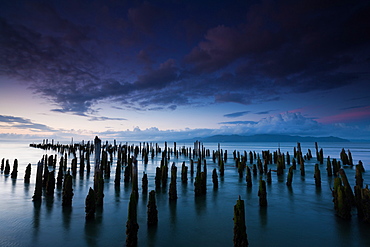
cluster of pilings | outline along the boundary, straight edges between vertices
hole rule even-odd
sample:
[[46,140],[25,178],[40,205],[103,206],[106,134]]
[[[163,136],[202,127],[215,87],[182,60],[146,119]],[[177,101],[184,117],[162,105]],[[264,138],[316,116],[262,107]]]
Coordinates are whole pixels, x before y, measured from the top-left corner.
[[[115,186],[118,190],[122,180],[121,176],[122,172],[125,185],[130,183],[132,188],[128,210],[128,219],[126,223],[126,246],[137,246],[137,235],[139,228],[137,221],[137,206],[139,195],[137,158],[141,157],[143,165],[148,165],[150,159],[161,157],[159,165],[156,169],[154,181],[155,185],[155,190],[150,191],[147,213],[147,225],[154,225],[158,223],[158,212],[155,199],[156,191],[167,191],[167,183],[169,179],[168,197],[170,201],[177,201],[177,167],[174,161],[169,168],[170,159],[177,159],[182,156],[189,160],[190,172],[184,161],[181,166],[181,182],[186,184],[188,180],[188,172],[192,178],[195,172],[194,187],[194,193],[195,197],[207,195],[207,165],[206,158],[211,159],[217,166],[211,171],[213,188],[218,189],[218,177],[224,178],[225,163],[229,163],[227,150],[222,150],[219,145],[217,150],[211,152],[198,142],[193,148],[179,147],[174,143],[173,148],[167,146],[166,142],[163,149],[156,144],[142,142],[138,145],[104,143],[97,136],[93,142],[65,145],[44,142],[40,144],[30,144],[31,147],[58,152],[60,156],[59,163],[57,155],[44,155],[37,166],[35,189],[33,200],[39,201],[44,197],[53,197],[55,186],[61,190],[63,197],[62,203],[63,207],[72,207],[73,194],[73,178],[79,174],[82,178],[85,172],[90,173],[90,158],[94,153],[94,184],[89,189],[85,202],[86,220],[94,220],[96,209],[104,206],[104,179],[110,179],[114,156],[117,162],[114,181]],[[298,142],[291,156],[289,152],[283,153],[279,149],[273,152],[269,150],[258,153],[250,151],[241,152],[234,150],[232,154],[235,167],[241,179],[245,176],[246,188],[252,188],[252,177],[259,176],[258,193],[260,207],[268,207],[266,185],[272,182],[272,172],[276,172],[278,177],[287,172],[286,183],[288,187],[293,186],[293,176],[298,165],[302,177],[306,176],[306,170],[305,163],[315,158],[309,148],[304,155],[301,146]],[[334,187],[332,191],[334,206],[337,215],[343,218],[350,218],[353,207],[357,207],[358,217],[370,223],[370,190],[364,186],[362,175],[365,171],[361,161],[356,166],[356,185],[353,191],[342,167],[353,166],[351,151],[342,149],[339,160],[327,157],[326,162],[327,177],[334,176]],[[234,242],[235,246],[248,246],[242,220],[234,215],[235,229]],[[320,168],[324,161],[323,149],[315,142],[316,156],[316,163],[314,167],[314,178],[316,187],[321,187],[321,173]],[[10,175],[10,167],[9,160],[2,159],[0,170],[6,175]],[[148,175],[143,172],[142,183],[142,194],[148,194]],[[26,168],[24,182],[29,183],[31,171],[31,163]],[[13,170],[11,174],[12,179],[17,177],[18,160],[14,160]],[[245,215],[240,211],[242,201],[239,197],[236,207],[236,215]],[[68,158],[71,162],[69,168],[67,165]]]

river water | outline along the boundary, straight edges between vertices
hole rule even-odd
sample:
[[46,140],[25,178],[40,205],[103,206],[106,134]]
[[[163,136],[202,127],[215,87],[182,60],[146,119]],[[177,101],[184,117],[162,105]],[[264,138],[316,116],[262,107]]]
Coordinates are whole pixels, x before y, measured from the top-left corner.
[[[177,202],[169,201],[168,193],[169,181],[166,188],[156,192],[159,223],[156,227],[146,227],[148,195],[141,192],[141,178],[144,171],[148,174],[149,190],[155,189],[154,179],[155,169],[159,165],[160,155],[152,160],[146,165],[139,159],[138,163],[139,177],[138,223],[140,228],[138,234],[138,246],[233,246],[233,208],[239,195],[245,203],[247,233],[250,246],[370,246],[370,225],[362,222],[357,218],[357,211],[353,210],[351,220],[343,220],[335,215],[331,191],[333,184],[333,178],[326,175],[326,159],[320,167],[322,180],[321,188],[316,188],[313,174],[316,161],[314,143],[301,143],[303,154],[310,148],[315,158],[305,162],[306,176],[301,176],[299,168],[294,172],[292,188],[286,186],[288,168],[284,170],[284,175],[278,177],[276,173],[272,173],[272,183],[267,185],[267,196],[268,206],[264,209],[259,207],[258,186],[259,176],[253,176],[253,188],[247,188],[245,178],[240,179],[231,154],[234,150],[260,153],[264,150],[276,151],[279,147],[281,152],[293,154],[293,148],[297,143],[221,143],[221,148],[228,151],[228,159],[225,165],[225,174],[223,178],[219,177],[219,188],[214,191],[212,181],[212,170],[219,167],[212,162],[211,157],[207,157],[207,195],[199,197],[194,196],[194,177],[190,176],[190,168],[186,185],[181,182],[181,165],[183,161],[190,167],[189,158],[182,156],[177,159],[171,156],[170,163],[175,162],[177,168]],[[83,176],[78,173],[73,180],[74,195],[71,209],[62,208],[62,192],[56,188],[53,199],[43,197],[40,204],[32,202],[35,185],[36,165],[44,154],[54,154],[53,152],[29,147],[29,143],[21,142],[2,142],[0,146],[0,158],[9,159],[12,171],[14,158],[18,159],[19,164],[17,180],[0,173],[0,246],[125,246],[125,234],[131,185],[123,183],[123,172],[120,189],[114,187],[115,159],[112,166],[110,179],[105,179],[104,190],[104,205],[102,210],[97,211],[95,221],[85,222],[85,199],[90,187],[93,187],[93,170],[89,175],[85,172]],[[350,149],[355,165],[361,159],[366,171],[364,175],[364,184],[370,184],[370,143],[319,143],[319,148],[323,148],[325,157],[338,158],[342,148]],[[30,184],[25,184],[23,179],[27,163],[33,164]],[[345,171],[352,187],[355,185],[355,168],[347,167]],[[217,143],[203,143],[205,149],[217,150]],[[177,147],[184,146],[193,148],[193,143],[177,143]],[[276,165],[268,165],[272,169],[276,169]],[[163,149],[165,143],[158,143]],[[168,143],[168,147],[173,147],[173,143]]]

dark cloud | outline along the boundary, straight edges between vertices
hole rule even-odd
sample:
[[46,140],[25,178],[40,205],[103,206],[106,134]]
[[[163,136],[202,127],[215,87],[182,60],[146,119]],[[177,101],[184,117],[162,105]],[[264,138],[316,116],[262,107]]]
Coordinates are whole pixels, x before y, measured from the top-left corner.
[[34,91],[51,102],[54,111],[85,116],[94,113],[94,106],[101,101],[106,100],[118,103],[124,109],[147,110],[173,110],[182,105],[199,105],[212,98],[214,103],[232,102],[247,105],[258,102],[277,101],[291,93],[303,93],[330,90],[349,85],[354,85],[364,78],[364,73],[369,64],[368,56],[370,40],[370,5],[365,1],[267,1],[250,3],[237,1],[231,3],[222,1],[193,3],[175,1],[166,3],[98,1],[82,1],[58,4],[54,1],[19,1],[17,5],[11,1],[0,4],[5,9],[0,16],[0,74],[23,80]]
[[20,117],[10,116],[4,115],[0,115],[0,123],[6,123],[8,127],[9,126],[20,129],[26,129],[37,132],[42,131],[52,132],[56,132],[57,131],[53,129],[46,125],[42,124],[35,123],[29,119],[24,118]]
[[257,112],[254,114],[262,115],[269,114],[271,112],[276,110],[268,110],[270,111],[265,111]]
[[257,124],[257,122],[253,121],[231,121],[227,122],[221,122],[218,124],[224,124],[239,125],[243,125],[250,124],[248,125],[253,124]]
[[224,117],[233,118],[242,116],[247,114],[251,112],[249,111],[243,111],[239,112],[236,112],[228,114],[225,114]]
[[90,116],[89,121],[108,121],[106,120],[113,121],[124,121],[128,120],[124,118],[120,118],[104,117],[98,117],[94,116],[96,117],[91,117]]

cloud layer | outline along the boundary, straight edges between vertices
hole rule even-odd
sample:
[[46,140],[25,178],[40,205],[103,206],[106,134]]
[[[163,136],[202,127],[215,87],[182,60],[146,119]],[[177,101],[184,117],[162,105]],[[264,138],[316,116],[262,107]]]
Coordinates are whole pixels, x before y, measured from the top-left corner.
[[103,100],[113,101],[127,109],[172,110],[181,105],[198,105],[206,99],[214,103],[232,102],[247,105],[258,102],[277,101],[290,93],[303,93],[330,90],[347,85],[354,85],[363,78],[364,69],[369,67],[369,56],[370,26],[369,4],[363,1],[315,1],[277,2],[265,1],[250,5],[236,1],[234,5],[230,3],[217,3],[213,12],[208,12],[208,20],[204,20],[203,15],[206,5],[181,2],[166,5],[144,2],[131,5],[121,3],[98,1],[90,5],[86,2],[57,5],[52,1],[22,1],[17,5],[10,2],[2,4],[6,11],[0,16],[1,74],[21,79],[32,89],[55,104],[55,111],[85,115],[92,112],[95,104]]

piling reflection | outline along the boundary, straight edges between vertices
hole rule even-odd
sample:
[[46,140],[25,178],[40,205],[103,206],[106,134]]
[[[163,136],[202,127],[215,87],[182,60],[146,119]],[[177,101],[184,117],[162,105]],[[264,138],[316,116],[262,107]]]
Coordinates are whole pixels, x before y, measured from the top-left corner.
[[70,229],[71,219],[72,211],[72,207],[62,207],[62,215],[63,225],[64,229],[68,232]]
[[206,209],[206,195],[202,195],[204,196],[196,196],[194,200],[195,202],[195,209],[198,216],[199,216],[203,215]]
[[32,221],[33,227],[33,242],[37,242],[39,233],[40,221],[41,201],[39,200],[35,201],[33,201],[34,210],[33,211],[33,223]]

